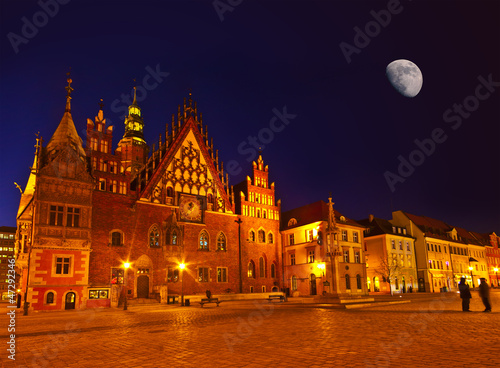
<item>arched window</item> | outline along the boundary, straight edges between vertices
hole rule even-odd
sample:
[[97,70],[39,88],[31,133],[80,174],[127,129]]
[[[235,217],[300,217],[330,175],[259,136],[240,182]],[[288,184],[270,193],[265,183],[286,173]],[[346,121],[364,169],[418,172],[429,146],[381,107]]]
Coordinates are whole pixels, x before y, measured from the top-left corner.
[[374,292],[379,292],[380,290],[380,286],[379,279],[378,277],[374,277],[373,280],[373,288]]
[[207,202],[209,203],[213,203],[213,196],[210,192],[207,197]]
[[265,211],[263,208],[262,213],[263,216],[262,216],[265,220],[267,217],[267,215],[266,210]]
[[293,226],[297,224],[297,220],[295,218],[291,218],[288,222],[288,227],[289,227]]
[[360,290],[362,289],[361,278],[361,277],[358,273],[356,276],[357,285],[357,289]]
[[293,291],[297,290],[297,278],[296,276],[292,276],[292,290],[295,290]]
[[255,242],[255,232],[252,230],[250,230],[249,235],[249,241],[254,242]]
[[254,278],[255,276],[255,266],[253,262],[254,261],[250,261],[248,265],[248,277],[250,278]]
[[225,235],[222,232],[218,234],[217,241],[217,250],[224,251],[226,250],[226,239]]
[[265,234],[264,230],[259,230],[258,233],[258,242],[261,243],[265,243]]
[[271,266],[271,278],[276,278],[276,267],[274,263],[272,263]]
[[208,233],[204,230],[200,233],[199,244],[199,249],[202,250],[209,250],[209,245],[208,241],[209,239],[208,237]]
[[160,235],[157,227],[156,225],[152,227],[149,234],[149,246],[152,248],[156,248],[160,247]]
[[273,235],[274,234],[270,233],[268,235],[268,242],[269,244],[273,244]]
[[46,296],[46,303],[49,304],[53,304],[54,302],[54,293],[52,292],[48,292]]
[[122,238],[122,234],[118,231],[114,231],[111,235],[111,245],[114,246],[119,246],[123,245]]
[[345,276],[346,286],[346,290],[350,290],[351,289],[350,282],[350,276],[346,274]]
[[264,278],[265,276],[265,262],[263,257],[260,257],[259,262],[259,277]]
[[174,195],[173,188],[170,186],[168,186],[166,192],[167,197],[168,197],[172,198]]
[[177,233],[174,229],[172,232],[171,239],[171,244],[173,245],[177,245],[178,243],[178,238]]

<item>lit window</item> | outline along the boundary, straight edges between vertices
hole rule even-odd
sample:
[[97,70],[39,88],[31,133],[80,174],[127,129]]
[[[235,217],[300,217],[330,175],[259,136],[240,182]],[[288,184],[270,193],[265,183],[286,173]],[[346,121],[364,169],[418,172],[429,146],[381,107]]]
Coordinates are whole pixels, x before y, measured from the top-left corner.
[[311,230],[306,230],[306,242],[312,242],[313,238],[313,231]]
[[358,234],[357,232],[353,232],[353,242],[357,243],[359,242],[358,239]]
[[221,232],[222,233],[219,233],[217,240],[217,250],[224,251],[226,250],[226,239],[225,235]]
[[169,267],[167,273],[167,282],[178,282],[179,280],[179,271],[178,267]]
[[255,266],[253,262],[251,260],[248,265],[248,278],[254,278],[255,272]]
[[150,230],[149,237],[149,245],[151,248],[155,248],[160,247],[160,235],[158,230],[156,226],[155,226]]
[[108,290],[106,289],[104,290],[89,290],[89,299],[108,299]]
[[315,251],[313,250],[309,250],[308,253],[308,263],[314,263],[315,255]]
[[348,237],[347,230],[342,230],[342,239],[343,241],[347,241],[348,239]]
[[112,268],[111,283],[114,284],[123,284],[124,278],[124,270],[121,268]]
[[208,282],[209,280],[209,269],[207,268],[199,268],[198,271],[198,281],[201,282]]
[[227,282],[227,268],[217,268],[217,282]]
[[199,249],[202,250],[207,250],[209,249],[208,244],[208,233],[204,230],[203,230],[200,235],[200,240],[199,238],[200,244]]

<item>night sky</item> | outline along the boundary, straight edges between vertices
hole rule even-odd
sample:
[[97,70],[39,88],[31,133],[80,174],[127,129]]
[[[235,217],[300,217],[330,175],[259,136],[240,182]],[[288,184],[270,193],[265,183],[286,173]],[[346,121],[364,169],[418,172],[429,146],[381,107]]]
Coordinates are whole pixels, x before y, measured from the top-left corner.
[[[1,129],[0,226],[14,226],[20,193],[13,183],[18,182],[24,190],[33,160],[35,133],[40,132],[46,145],[64,114],[66,75],[70,67],[73,81],[72,115],[81,138],[85,140],[86,119],[96,117],[99,99],[104,99],[104,116],[114,127],[114,148],[124,132],[123,115],[136,78],[139,88],[138,100],[144,116],[146,141],[152,146],[190,90],[224,164],[231,162],[230,183],[235,185],[251,173],[252,143],[261,148],[284,211],[329,197],[331,191],[336,209],[352,219],[363,219],[370,214],[390,220],[392,209],[439,219],[471,231],[500,233],[500,3],[496,1],[433,2],[413,1],[252,1],[248,0],[190,1],[47,1],[46,11],[37,1],[1,0]],[[423,87],[415,98],[404,97],[389,82],[385,74],[386,65],[399,58],[413,61],[423,73]],[[402,168],[405,177],[397,171],[401,161],[413,157],[420,166]],[[418,148],[416,141],[427,143],[427,154],[411,153]],[[386,178],[389,172],[400,177],[391,190]],[[440,143],[428,144],[434,135]]]

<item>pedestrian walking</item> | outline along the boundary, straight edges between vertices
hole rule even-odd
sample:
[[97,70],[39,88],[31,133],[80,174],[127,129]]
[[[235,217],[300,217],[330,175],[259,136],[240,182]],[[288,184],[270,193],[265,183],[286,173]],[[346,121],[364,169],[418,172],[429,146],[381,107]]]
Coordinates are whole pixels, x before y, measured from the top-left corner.
[[471,296],[470,290],[468,285],[465,281],[465,277],[462,277],[460,281],[459,286],[460,297],[462,300],[462,310],[465,312],[470,312],[469,308]]
[[479,294],[485,307],[484,313],[485,312],[491,312],[490,295],[489,285],[487,283],[485,278],[480,278],[481,284],[480,282],[479,289]]

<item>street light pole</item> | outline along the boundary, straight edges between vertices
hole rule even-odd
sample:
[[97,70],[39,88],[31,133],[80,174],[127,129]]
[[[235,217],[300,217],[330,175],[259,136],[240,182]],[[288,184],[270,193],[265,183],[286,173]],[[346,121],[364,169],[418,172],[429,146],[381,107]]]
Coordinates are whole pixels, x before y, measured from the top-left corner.
[[184,306],[184,299],[183,282],[183,274],[185,266],[184,262],[179,265],[179,267],[181,270],[181,306]]
[[123,310],[128,310],[127,299],[128,288],[127,287],[127,282],[128,268],[130,267],[130,263],[128,262],[126,262],[123,264],[124,268],[124,287],[125,295],[124,306]]
[[241,224],[242,222],[241,217],[234,221],[238,224],[238,235],[239,255],[239,292],[241,295],[242,291],[242,273],[241,246]]

